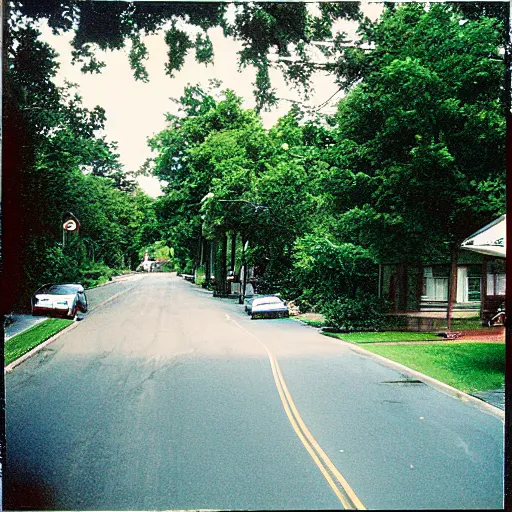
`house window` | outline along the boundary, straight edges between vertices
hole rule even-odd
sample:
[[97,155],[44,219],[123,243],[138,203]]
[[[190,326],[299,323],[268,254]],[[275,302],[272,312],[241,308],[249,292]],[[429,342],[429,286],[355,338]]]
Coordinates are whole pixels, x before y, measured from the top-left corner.
[[426,300],[437,301],[446,301],[448,296],[448,277],[443,277],[435,276],[436,273],[432,267],[424,267],[423,287],[422,298]]
[[487,295],[493,296],[498,295],[505,295],[506,289],[506,274],[499,273],[495,274],[491,273],[487,273]]
[[[424,267],[422,300],[431,301],[446,301],[448,298],[448,288],[449,284],[448,271],[447,267],[441,266],[437,267]],[[481,301],[481,278],[475,270],[469,267],[462,266],[457,268],[457,284],[456,303],[477,302]]]
[[481,282],[480,277],[467,277],[467,301],[471,302],[474,301],[480,301],[481,297]]

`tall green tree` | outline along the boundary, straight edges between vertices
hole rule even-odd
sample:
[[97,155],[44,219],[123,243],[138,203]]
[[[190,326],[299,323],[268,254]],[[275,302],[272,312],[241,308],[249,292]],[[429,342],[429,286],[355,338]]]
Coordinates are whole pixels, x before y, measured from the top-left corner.
[[[419,260],[428,253],[428,247],[445,246],[451,257],[450,307],[455,299],[457,250],[462,240],[483,224],[504,211],[504,163],[505,123],[502,105],[503,69],[501,25],[495,18],[468,20],[458,11],[447,5],[434,4],[427,9],[420,5],[408,5],[386,11],[378,23],[363,28],[365,40],[375,47],[361,57],[365,77],[340,104],[337,117],[340,145],[346,149],[338,160],[347,170],[340,175],[340,190],[352,190],[354,202],[342,215],[341,227],[358,238],[360,243],[371,246],[381,260]],[[358,182],[366,192],[362,198],[358,193]],[[489,201],[489,189],[494,191],[494,200]]]

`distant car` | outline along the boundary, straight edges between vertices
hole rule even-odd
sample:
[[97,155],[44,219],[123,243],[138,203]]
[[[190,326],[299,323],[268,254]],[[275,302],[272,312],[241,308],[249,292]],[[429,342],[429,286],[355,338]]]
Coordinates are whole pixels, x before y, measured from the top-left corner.
[[251,315],[252,311],[252,305],[253,301],[257,298],[260,298],[272,296],[279,296],[277,295],[270,295],[255,294],[251,295],[245,296],[244,302],[244,306],[245,312],[249,315]]
[[250,313],[252,319],[261,318],[276,318],[289,317],[289,310],[286,304],[277,296],[266,296],[254,298],[252,301]]
[[83,286],[79,284],[49,284],[42,287],[36,291],[31,300],[32,315],[65,316],[69,318],[74,318],[79,310],[84,313],[88,310],[87,298]]

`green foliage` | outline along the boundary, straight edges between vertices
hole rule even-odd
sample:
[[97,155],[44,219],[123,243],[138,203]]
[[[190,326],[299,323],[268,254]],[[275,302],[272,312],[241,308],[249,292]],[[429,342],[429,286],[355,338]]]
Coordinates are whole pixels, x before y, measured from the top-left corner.
[[404,261],[418,261],[431,248],[449,242],[456,245],[479,227],[504,211],[504,165],[505,122],[500,104],[503,69],[499,23],[492,19],[481,19],[460,24],[462,16],[451,6],[436,4],[426,10],[420,5],[410,4],[386,10],[379,22],[362,24],[361,41],[375,45],[373,50],[357,53],[351,63],[349,54],[345,59],[354,69],[359,62],[359,71],[346,78],[360,81],[339,104],[337,135],[344,153],[333,151],[334,163],[341,169],[351,169],[332,178],[336,204],[343,202],[346,211],[338,223],[338,230],[350,233],[353,241],[370,248],[380,260],[393,261],[392,248],[401,245],[400,258]]
[[86,288],[92,288],[108,281],[114,276],[119,274],[119,272],[111,268],[106,265],[99,263],[92,264],[81,270],[81,276],[79,280],[82,285]]
[[196,269],[195,274],[195,278],[194,282],[198,285],[202,285],[205,281],[205,270],[204,266],[200,266]]
[[[10,19],[9,41],[7,121],[19,129],[33,150],[22,155],[17,165],[24,213],[20,233],[28,242],[22,253],[31,285],[41,278],[65,279],[92,279],[102,268],[137,267],[144,249],[157,253],[173,248],[173,264],[190,274],[199,266],[199,241],[219,242],[231,230],[249,244],[244,258],[258,269],[262,289],[282,292],[312,306],[323,303],[336,324],[355,329],[363,307],[372,308],[368,296],[376,291],[376,261],[418,261],[460,240],[504,210],[504,121],[501,103],[503,60],[500,50],[503,25],[488,15],[501,10],[483,9],[484,17],[446,5],[387,7],[379,21],[361,20],[357,47],[347,49],[342,33],[332,39],[332,23],[339,19],[360,19],[358,4],[319,4],[316,15],[303,3],[244,3],[231,6],[208,4],[158,4],[36,3],[31,0],[16,4]],[[167,127],[149,141],[155,156],[144,168],[168,183],[164,196],[152,201],[141,193],[119,163],[116,146],[100,135],[106,118],[102,108],[86,109],[73,85],[57,88],[53,82],[57,67],[54,50],[39,41],[33,20],[43,17],[55,31],[74,31],[75,58],[89,71],[101,70],[95,49],[121,49],[130,40],[129,62],[138,80],[148,80],[144,63],[148,56],[142,37],[164,28],[169,52],[166,70],[171,75],[180,69],[193,48],[198,62],[211,63],[214,51],[207,30],[217,25],[241,43],[240,67],[255,66],[257,110],[273,104],[277,98],[270,79],[273,65],[281,69],[291,84],[307,87],[312,73],[320,67],[332,72],[346,92],[333,119],[309,118],[296,106],[270,130],[265,130],[256,111],[244,109],[236,93],[189,85],[178,100],[179,115],[167,115]],[[82,221],[79,237],[62,248],[61,216],[70,210]],[[309,50],[324,38],[333,42],[320,47],[330,60],[321,67],[311,60]]]
[[321,312],[325,318],[326,325],[341,331],[377,331],[383,328],[385,320],[386,303],[375,296],[375,294],[365,293],[358,290],[354,296],[343,296],[335,299],[324,301],[321,306]]
[[[132,178],[119,163],[116,144],[108,142],[101,133],[105,122],[105,112],[101,107],[85,108],[75,85],[56,86],[53,82],[57,67],[55,52],[38,40],[39,32],[26,21],[22,22],[14,13],[10,20],[12,28],[7,41],[10,47],[5,81],[7,98],[6,127],[24,135],[23,142],[5,139],[10,158],[4,168],[10,203],[5,220],[12,238],[16,233],[16,251],[2,263],[10,273],[2,275],[3,285],[11,288],[9,301],[18,303],[14,307],[26,308],[30,294],[44,282],[79,282],[84,280],[87,285],[97,281],[83,274],[99,263],[109,269],[124,268],[133,264],[141,239],[155,218],[152,204],[141,198]],[[78,234],[70,234],[63,240],[62,215],[72,211],[82,223]],[[18,265],[19,271],[16,275],[10,270]],[[152,232],[156,240],[160,239],[162,234]]]
[[197,34],[195,43],[196,53],[196,60],[201,63],[208,64],[213,63],[213,59],[214,55],[213,46],[211,41],[207,34]]
[[[65,254],[61,246],[56,245],[44,248],[41,256],[37,257],[37,248],[33,251],[35,261],[29,260],[25,262],[27,269],[27,279],[32,288],[36,288],[44,283],[61,282],[79,282],[81,277],[80,268],[76,259],[71,255]],[[33,263],[37,262],[37,266]]]
[[358,290],[371,291],[376,290],[376,268],[367,251],[361,247],[348,243],[334,244],[327,235],[308,234],[296,241],[293,253],[293,265],[295,282],[300,294],[298,298],[314,304],[334,301],[341,296],[354,296]]
[[168,62],[166,65],[166,72],[170,77],[174,76],[175,71],[179,71],[182,67],[184,63],[186,55],[189,49],[193,47],[193,45],[187,33],[174,26],[165,33],[165,41],[169,48],[168,53]]
[[[77,0],[42,2],[30,0],[12,2],[16,11],[30,21],[44,19],[55,32],[73,32],[73,58],[75,63],[79,63],[83,72],[99,73],[105,65],[98,57],[99,51],[123,49],[127,42],[132,42],[128,57],[135,79],[147,81],[149,77],[143,63],[147,58],[147,50],[142,41],[141,35],[165,31],[164,39],[169,48],[165,70],[171,76],[180,70],[189,52],[194,48],[197,62],[208,64],[213,60],[213,49],[206,30],[216,26],[242,44],[239,60],[240,67],[254,66],[257,71],[255,93],[258,109],[265,108],[276,103],[277,99],[271,84],[269,70],[271,66],[280,69],[291,84],[307,89],[313,71],[325,67],[313,60],[308,49],[316,48],[315,41],[331,38],[331,26],[337,19],[359,19],[359,5],[352,3],[340,3],[335,6],[322,6],[314,15],[306,4],[281,2],[255,3],[244,2],[229,6],[225,4],[190,2],[135,2],[131,3],[115,2],[85,2]],[[273,50],[283,59],[295,54],[300,58],[299,62],[281,61],[275,62],[267,57]],[[202,32],[193,40],[183,27]],[[234,18],[227,15],[228,11],[235,14]]]

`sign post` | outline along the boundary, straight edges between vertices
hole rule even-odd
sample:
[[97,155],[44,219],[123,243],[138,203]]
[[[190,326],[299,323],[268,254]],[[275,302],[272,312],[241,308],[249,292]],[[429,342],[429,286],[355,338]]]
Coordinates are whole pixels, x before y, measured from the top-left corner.
[[69,212],[65,214],[64,213],[62,226],[63,230],[63,241],[62,243],[64,249],[67,239],[67,232],[78,232],[80,227],[80,223],[78,219],[70,212]]

